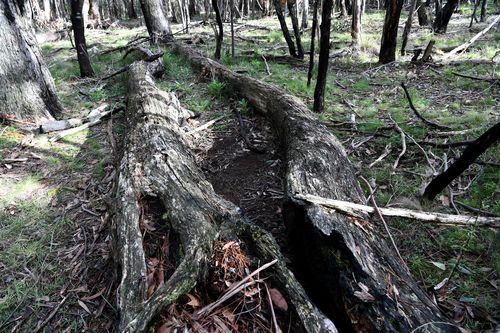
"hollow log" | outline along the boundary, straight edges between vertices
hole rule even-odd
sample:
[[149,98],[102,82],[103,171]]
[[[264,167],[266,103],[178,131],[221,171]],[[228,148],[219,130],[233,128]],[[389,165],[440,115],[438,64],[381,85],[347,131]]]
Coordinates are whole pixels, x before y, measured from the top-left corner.
[[[268,233],[248,223],[241,214],[239,208],[217,195],[196,164],[189,147],[189,135],[181,128],[190,113],[181,107],[174,93],[163,92],[155,87],[153,79],[158,62],[151,64],[141,61],[131,65],[129,70],[127,122],[129,128],[124,143],[117,188],[113,228],[115,236],[114,255],[118,262],[121,279],[118,290],[119,332],[146,332],[160,311],[203,281],[212,255],[215,241],[219,239],[239,239],[252,249],[252,254],[262,263],[278,259],[271,269],[271,280],[277,284],[307,332],[338,332],[332,322],[311,302],[300,284],[288,269],[275,241]],[[179,239],[181,250],[174,272],[148,298],[147,268],[141,228],[148,202],[157,202],[161,222]]]
[[323,125],[314,116],[303,102],[273,85],[233,72],[216,62],[203,56],[192,49],[171,41],[166,44],[171,50],[190,62],[193,67],[206,72],[231,87],[235,93],[249,100],[256,110],[268,118],[281,144],[285,158],[285,201],[283,211],[292,247],[295,272],[312,300],[334,323],[340,332],[420,332],[424,329],[430,329],[434,332],[459,332],[457,328],[442,315],[437,305],[423,292],[410,274],[406,271],[374,227],[374,221],[364,214],[357,218],[344,216],[331,209],[315,204],[308,204],[293,198],[296,193],[313,195],[363,204],[364,198],[353,169],[339,140]]

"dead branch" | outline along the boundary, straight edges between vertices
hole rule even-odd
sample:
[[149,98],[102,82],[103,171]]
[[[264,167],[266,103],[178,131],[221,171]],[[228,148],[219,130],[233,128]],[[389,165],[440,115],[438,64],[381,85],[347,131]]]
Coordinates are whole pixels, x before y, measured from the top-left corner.
[[495,84],[500,84],[500,79],[490,78],[479,77],[473,76],[468,75],[455,72],[452,72],[452,74],[460,77],[467,78],[474,80],[480,81],[484,81]]
[[221,116],[211,120],[204,124],[191,130],[187,132],[186,131],[186,135],[191,135],[198,132],[203,130],[206,129],[214,124],[224,118],[224,116]]
[[[401,217],[419,220],[424,222],[444,224],[445,225],[474,226],[500,228],[500,218],[494,217],[487,217],[477,216],[479,217],[460,215],[453,215],[440,213],[419,211],[401,208],[379,208],[381,214],[385,216]],[[374,208],[370,206],[339,200],[335,200],[307,194],[296,194],[294,198],[331,208],[350,216],[358,217],[364,213],[372,214],[376,212]]]
[[450,130],[451,128],[447,126],[440,125],[424,118],[417,110],[413,104],[411,97],[404,82],[403,83],[402,81],[401,86],[403,89],[407,99],[410,107],[418,118],[431,127],[435,128],[440,129]]
[[400,134],[401,140],[402,149],[400,153],[395,161],[393,165],[393,169],[396,169],[402,156],[405,154],[406,150],[406,145],[405,134],[404,132],[394,120],[389,116],[391,120],[393,123],[393,125],[396,130]]
[[260,154],[265,153],[266,150],[263,148],[257,147],[249,140],[244,123],[243,122],[241,115],[238,109],[234,108],[233,111],[235,114],[238,121],[240,132],[241,135],[248,149],[255,152]]
[[33,332],[33,333],[37,333],[41,331],[50,321],[54,317],[61,307],[66,301],[68,299],[69,295],[66,295],[57,305],[51,312],[45,320],[39,325],[37,327]]

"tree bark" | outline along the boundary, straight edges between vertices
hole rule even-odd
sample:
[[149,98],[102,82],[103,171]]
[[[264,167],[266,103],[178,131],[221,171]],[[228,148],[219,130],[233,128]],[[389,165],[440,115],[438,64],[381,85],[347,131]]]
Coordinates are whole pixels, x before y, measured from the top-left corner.
[[340,332],[409,332],[421,326],[436,332],[460,332],[455,326],[442,316],[439,309],[418,286],[386,244],[382,236],[376,232],[369,217],[364,215],[357,218],[348,217],[335,211],[319,205],[305,205],[303,201],[293,199],[296,194],[307,194],[364,204],[364,196],[357,181],[352,167],[341,144],[333,134],[313,116],[304,103],[275,86],[234,72],[188,48],[172,42],[170,48],[189,61],[198,70],[211,69],[212,75],[232,88],[236,94],[249,100],[256,110],[268,118],[281,144],[286,167],[284,175],[286,200],[283,210],[292,246],[294,265],[297,274],[314,302],[334,323]]
[[71,18],[72,26],[74,34],[75,46],[77,53],[78,61],[80,69],[80,73],[81,77],[92,77],[94,74],[90,61],[87,50],[85,36],[85,25],[82,13],[83,4],[83,0],[70,0],[71,10]]
[[362,11],[362,0],[353,0],[352,9],[351,33],[352,39],[352,45],[354,48],[359,50],[361,42],[361,31],[362,27],[361,23]]
[[293,30],[294,32],[297,49],[297,58],[302,59],[304,58],[304,51],[303,46],[301,40],[300,31],[297,14],[297,3],[296,5],[297,0],[287,0],[287,4],[292,23]]
[[30,10],[29,3],[23,1],[3,0],[0,3],[0,59],[0,114],[0,118],[10,118],[28,121],[39,124],[51,119],[60,112],[62,108],[56,96],[54,82],[43,60],[41,52],[36,42],[29,16]]
[[423,196],[426,198],[431,200],[444,189],[457,177],[471,165],[484,151],[497,142],[500,138],[500,123],[493,126],[484,133],[464,150],[462,154],[449,168],[435,178],[426,188]]
[[322,14],[322,20],[320,30],[320,43],[319,41],[320,48],[318,64],[318,70],[317,81],[314,93],[314,100],[313,111],[317,113],[323,112],[324,106],[324,95],[326,84],[327,74],[329,62],[330,39],[331,19],[333,4],[333,0],[323,0]]
[[481,4],[480,21],[481,22],[485,22],[486,20],[486,16],[487,0],[482,0]]
[[[275,241],[269,234],[250,224],[244,219],[236,206],[217,195],[195,162],[189,147],[189,137],[181,127],[189,113],[180,106],[175,94],[163,92],[155,87],[152,78],[157,65],[149,65],[143,61],[132,64],[129,71],[128,118],[129,129],[124,144],[124,152],[121,160],[117,191],[116,213],[112,220],[115,233],[115,256],[120,264],[121,279],[118,291],[118,308],[120,312],[119,332],[147,332],[153,319],[166,307],[174,302],[204,280],[213,253],[215,240],[235,240],[247,245],[256,259],[263,263],[278,260],[272,268],[271,279],[281,290],[307,332],[337,332],[336,328],[309,299],[302,287],[288,269]],[[142,214],[150,206],[154,206],[158,216],[158,224],[167,230],[163,236],[175,234],[179,244],[179,257],[174,271],[152,295],[147,295],[148,285],[146,279],[147,272],[141,225]]]
[[408,40],[412,25],[413,17],[416,6],[418,0],[411,0],[408,16],[404,29],[402,39],[401,51],[401,55],[404,56],[405,55],[405,51]]
[[219,60],[221,55],[221,48],[223,40],[223,24],[221,16],[218,5],[218,1],[216,0],[211,0],[212,2],[212,6],[214,10],[215,13],[218,30],[216,38],[216,48],[215,53],[214,55],[215,59]]
[[303,0],[302,5],[303,5],[302,10],[302,20],[301,27],[302,29],[306,29],[308,26],[308,22],[309,4],[309,0]]
[[436,0],[436,16],[434,24],[434,29],[436,33],[445,33],[447,29],[448,24],[454,11],[456,10],[458,6],[459,0],[448,0],[445,6],[441,8],[441,0]]
[[403,0],[387,0],[387,6],[384,25],[383,29],[379,59],[379,63],[385,64],[396,60],[396,56],[397,32],[401,12],[403,4]]
[[144,16],[145,22],[149,35],[152,39],[154,43],[155,42],[162,39],[169,38],[172,36],[170,25],[166,16],[164,12],[163,7],[160,0],[140,0],[141,6],[142,11]]
[[419,26],[427,26],[430,24],[429,21],[429,15],[428,11],[429,7],[426,1],[424,4],[423,0],[419,0],[417,1],[418,13],[418,18]]
[[89,0],[89,9],[88,13],[89,21],[90,21],[94,22],[92,24],[93,28],[100,27],[101,25],[101,19],[99,9],[99,5],[98,0]]
[[311,82],[314,65],[315,49],[315,38],[317,26],[318,8],[319,4],[321,0],[314,0],[313,16],[313,20],[311,33],[310,54],[307,86],[309,87]]
[[274,4],[277,16],[280,23],[281,29],[284,37],[288,46],[289,52],[291,56],[296,57],[297,57],[297,54],[294,43],[290,35],[284,16],[280,0],[274,0]]

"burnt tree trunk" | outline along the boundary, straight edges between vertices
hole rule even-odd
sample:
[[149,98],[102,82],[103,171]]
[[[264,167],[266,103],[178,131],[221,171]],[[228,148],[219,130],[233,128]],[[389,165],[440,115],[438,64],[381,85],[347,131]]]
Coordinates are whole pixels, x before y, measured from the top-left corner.
[[24,1],[2,0],[0,6],[0,118],[10,118],[29,121],[38,124],[52,119],[62,109],[55,92],[54,82],[46,66],[34,35],[29,16],[30,10],[29,3]]
[[306,29],[308,27],[308,23],[309,5],[309,0],[303,0],[302,5],[302,14],[301,27],[302,29]]
[[362,25],[361,27],[362,8],[362,4],[363,0],[353,0],[352,5],[352,16],[351,27],[352,45],[355,49],[359,49],[360,48],[361,40],[361,33]]
[[480,18],[480,22],[485,22],[486,20],[486,16],[487,0],[481,0],[481,7]]
[[424,193],[424,197],[431,200],[444,189],[457,177],[469,167],[484,151],[497,142],[500,138],[500,123],[493,126],[484,133],[464,150],[462,154],[449,168],[435,178],[426,188]]
[[164,12],[161,0],[140,0],[141,8],[143,13],[146,26],[150,37],[152,38],[153,42],[166,38],[170,38],[172,34],[169,22]]
[[387,7],[385,17],[384,25],[382,35],[381,45],[379,57],[379,63],[385,64],[396,60],[396,56],[397,34],[399,21],[402,8],[404,0],[386,0]]
[[330,39],[331,17],[333,6],[333,0],[323,0],[322,13],[322,19],[320,31],[320,43],[319,41],[320,48],[318,64],[318,70],[317,81],[314,93],[314,103],[313,108],[314,112],[320,113],[323,112],[324,106],[324,93],[325,91],[327,74],[329,62]]
[[292,23],[292,25],[295,37],[297,49],[297,58],[302,59],[304,58],[304,51],[303,46],[301,40],[299,24],[297,14],[297,0],[287,0],[287,4]]
[[428,13],[429,7],[428,2],[423,2],[422,0],[418,0],[417,3],[418,11],[418,18],[419,26],[427,26],[430,24],[429,19],[429,11]]
[[458,6],[459,0],[448,0],[445,6],[441,8],[441,4],[442,4],[441,0],[436,0],[436,15],[434,25],[434,29],[436,33],[445,33],[447,29],[448,24],[454,11],[456,10]]
[[290,233],[290,243],[295,254],[293,259],[297,274],[314,302],[331,319],[341,332],[417,332],[417,326],[435,332],[459,332],[458,328],[444,318],[438,307],[420,288],[396,257],[378,232],[368,216],[347,216],[326,207],[314,204],[308,204],[294,198],[296,194],[310,194],[328,198],[364,203],[364,196],[356,179],[354,171],[341,144],[326,126],[322,125],[303,102],[275,86],[231,71],[191,49],[172,42],[170,48],[189,61],[198,71],[210,69],[212,75],[232,88],[236,94],[249,100],[256,110],[268,118],[281,144],[285,160],[285,191],[286,201],[283,207],[285,222]]
[[221,48],[223,40],[223,24],[217,0],[212,0],[212,6],[215,13],[216,20],[217,24],[216,48],[214,55],[215,59],[219,60],[221,55]]
[[75,47],[77,51],[77,55],[80,71],[81,77],[92,77],[94,74],[90,61],[87,49],[85,37],[85,25],[82,13],[83,4],[84,0],[70,0],[71,10],[71,17],[72,27],[74,34]]
[[[169,305],[204,281],[209,263],[213,260],[214,242],[222,240],[238,240],[246,244],[254,256],[263,263],[278,259],[272,268],[271,279],[281,290],[307,332],[322,332],[337,333],[336,327],[309,300],[303,288],[288,269],[275,241],[268,233],[248,223],[242,216],[239,208],[217,195],[195,162],[194,156],[189,147],[189,137],[183,129],[184,121],[190,114],[180,106],[175,94],[162,91],[155,87],[152,77],[157,69],[157,64],[148,64],[141,61],[131,65],[129,70],[127,122],[129,126],[125,140],[117,188],[116,213],[112,220],[115,233],[115,256],[120,265],[121,280],[118,291],[118,308],[120,312],[119,332],[139,333],[148,331],[155,317]],[[182,252],[174,271],[155,292],[148,297],[147,270],[141,230],[140,226],[144,204],[149,198],[159,202],[161,221],[168,230],[164,236],[175,234]]]
[[313,17],[312,28],[311,33],[310,54],[308,73],[308,77],[307,86],[309,87],[311,82],[314,65],[315,47],[315,37],[317,28],[318,8],[319,4],[321,0],[314,0]]
[[401,51],[401,55],[403,56],[405,55],[405,51],[408,40],[412,25],[413,17],[416,6],[418,0],[411,0],[410,7],[407,20],[404,29],[402,39]]
[[286,23],[281,5],[281,1],[279,0],[274,0],[274,4],[277,16],[280,23],[281,29],[289,50],[290,55],[297,58],[297,54],[295,46],[293,41],[291,37]]

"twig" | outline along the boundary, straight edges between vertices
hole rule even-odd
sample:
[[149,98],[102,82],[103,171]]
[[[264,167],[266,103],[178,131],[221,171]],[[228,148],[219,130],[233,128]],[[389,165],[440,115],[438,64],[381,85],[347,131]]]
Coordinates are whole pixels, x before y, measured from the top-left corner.
[[269,75],[273,74],[270,71],[267,61],[264,55],[261,55],[262,58],[265,64],[267,74]]
[[52,311],[49,315],[33,332],[33,333],[37,333],[41,331],[50,321],[56,314],[69,297],[69,295],[66,295]]
[[457,204],[461,206],[465,209],[471,212],[479,214],[486,216],[496,217],[500,217],[500,216],[494,213],[486,211],[482,209],[475,208],[464,203],[459,201],[456,201]]
[[405,84],[402,81],[401,86],[403,89],[407,99],[409,103],[410,108],[412,109],[416,116],[426,124],[434,128],[448,130],[452,129],[451,128],[447,126],[440,125],[426,119],[418,112],[414,106],[409,93]]
[[237,118],[240,130],[240,133],[244,140],[247,146],[250,150],[260,154],[265,153],[266,149],[257,147],[256,146],[252,144],[247,135],[245,127],[240,113],[235,107],[233,110]]
[[272,300],[268,287],[266,283],[264,283],[265,289],[266,287],[266,292],[268,297],[269,305],[271,312],[272,318],[276,333],[281,333],[282,331],[278,325],[275,314],[272,302]]
[[407,267],[406,263],[402,257],[396,244],[394,240],[386,222],[376,202],[373,190],[370,184],[363,176],[359,176],[365,183],[368,187],[371,200],[374,209],[382,222],[388,236],[391,242],[393,247],[407,272],[409,272],[409,268]]
[[394,121],[390,115],[389,116],[390,120],[392,121],[395,129],[399,132],[401,139],[402,150],[401,151],[393,165],[393,169],[396,169],[402,156],[405,154],[406,150],[406,145],[405,134],[404,132],[398,124]]
[[440,143],[424,141],[419,141],[418,143],[421,145],[431,146],[435,148],[449,148],[458,147],[467,146],[473,143],[475,141],[463,141],[447,143]]
[[483,81],[489,82],[495,84],[500,84],[500,79],[490,78],[477,77],[463,74],[455,72],[452,72],[452,74],[460,77],[467,78],[474,80]]
[[224,116],[220,116],[200,126],[195,128],[190,131],[186,132],[186,135],[191,135],[195,133],[203,130],[206,129],[214,124],[218,121],[224,118]]
[[381,161],[387,156],[388,156],[391,151],[391,145],[389,142],[389,144],[385,146],[384,151],[377,159],[368,166],[368,168],[372,168],[373,166]]
[[[500,218],[496,217],[490,217],[478,216],[478,217],[462,215],[453,215],[440,213],[419,211],[401,208],[379,208],[380,213],[385,216],[401,217],[419,220],[424,222],[433,223],[437,223],[447,225],[453,225],[466,226],[475,225],[483,227],[487,227],[500,228]],[[370,206],[355,203],[351,202],[331,199],[308,194],[295,194],[294,198],[315,204],[321,205],[338,211],[347,215],[359,217],[361,212],[371,214],[376,213],[374,208]]]

